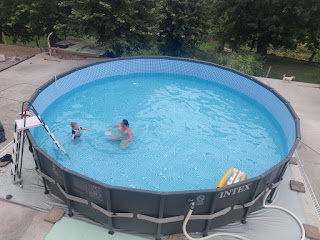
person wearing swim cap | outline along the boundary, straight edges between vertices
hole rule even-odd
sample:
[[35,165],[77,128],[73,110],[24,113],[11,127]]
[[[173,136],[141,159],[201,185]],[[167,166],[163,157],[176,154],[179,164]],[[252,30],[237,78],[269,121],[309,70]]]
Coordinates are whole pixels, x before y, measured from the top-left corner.
[[106,131],[109,132],[115,128],[119,128],[119,133],[108,138],[108,140],[113,141],[117,140],[121,140],[120,144],[120,148],[123,149],[124,149],[130,146],[134,139],[133,136],[133,134],[129,126],[128,120],[124,119],[123,119],[119,125],[115,125]]
[[71,122],[72,132],[71,140],[78,138],[80,138],[81,134],[81,130],[86,130],[90,131],[90,129],[80,127],[78,124],[79,123],[73,122]]

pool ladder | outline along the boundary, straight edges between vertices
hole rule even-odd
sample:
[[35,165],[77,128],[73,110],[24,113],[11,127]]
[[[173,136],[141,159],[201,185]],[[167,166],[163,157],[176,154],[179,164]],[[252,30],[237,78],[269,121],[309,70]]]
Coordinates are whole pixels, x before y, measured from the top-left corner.
[[[37,127],[42,125],[55,144],[62,152],[62,153],[66,154],[65,150],[55,138],[53,134],[50,131],[49,127],[43,121],[38,113],[30,102],[27,101],[22,103],[21,119],[15,120],[13,148],[13,153],[11,169],[11,173],[14,177],[14,183],[19,183],[20,187],[22,187],[21,172],[22,168],[23,152],[24,148],[25,130],[32,128]],[[30,109],[34,114],[34,116],[28,116],[27,113],[28,110],[31,114]]]

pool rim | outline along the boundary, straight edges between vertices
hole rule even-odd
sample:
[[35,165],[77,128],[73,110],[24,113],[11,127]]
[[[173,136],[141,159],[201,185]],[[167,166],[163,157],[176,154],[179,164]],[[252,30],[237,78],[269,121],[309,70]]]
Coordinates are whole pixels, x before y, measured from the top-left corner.
[[[255,177],[221,188],[164,192],[115,186],[103,183],[68,169],[63,166],[43,150],[37,146],[30,131],[26,131],[38,172],[42,177],[45,193],[49,193],[48,188],[55,195],[64,201],[68,207],[69,216],[73,215],[73,208],[85,216],[103,225],[109,229],[109,234],[113,234],[114,229],[123,229],[136,232],[155,235],[156,239],[160,240],[162,235],[168,235],[182,233],[182,224],[190,207],[190,202],[195,203],[195,208],[187,227],[187,232],[202,232],[204,237],[208,235],[209,230],[238,221],[245,223],[248,216],[262,207],[262,198],[267,190],[272,189],[268,199],[269,203],[273,201],[278,186],[282,179],[291,158],[301,138],[300,127],[300,120],[289,102],[280,95],[277,91],[253,77],[247,75],[230,68],[207,62],[184,58],[168,57],[142,56],[144,57],[127,57],[111,59],[90,64],[81,67],[77,67],[57,76],[60,78],[79,70],[99,64],[122,60],[147,59],[161,59],[192,62],[199,64],[203,64],[226,70],[244,77],[256,83],[272,93],[288,110],[287,116],[291,116],[294,120],[295,132],[295,139],[291,138],[292,147],[285,158],[263,173]],[[34,92],[30,99],[31,104],[35,100],[40,92],[55,81],[54,77]],[[293,133],[293,122],[291,122],[292,128],[289,133]]]
[[[38,88],[37,88],[28,101],[32,103],[43,90],[57,80],[74,72],[83,69],[96,65],[109,62],[126,60],[143,59],[162,59],[182,61],[198,63],[220,68],[235,73],[244,77],[256,83],[265,88],[275,95],[279,99],[283,102],[289,111],[293,118],[295,122],[296,132],[296,138],[294,143],[289,152],[285,158],[263,173],[255,177],[248,179],[244,181],[252,180],[256,180],[265,175],[275,168],[279,165],[281,165],[285,162],[290,160],[301,138],[300,123],[300,119],[289,102],[283,97],[273,88],[265,84],[254,77],[248,75],[231,68],[223,66],[213,63],[204,61],[185,58],[165,56],[135,56],[133,57],[122,57],[109,59],[92,63],[82,66],[74,68],[61,74],[57,75],[43,84]],[[196,190],[174,191],[166,192],[150,190],[133,188],[110,185],[96,180],[64,167],[56,160],[48,154],[43,150],[33,141],[37,148],[48,156],[52,160],[59,165],[63,169],[68,172],[78,175],[101,185],[106,186],[109,188],[123,190],[133,190],[141,192],[146,192],[159,195],[159,193],[165,195],[190,192],[191,193],[195,193],[212,192],[218,188]],[[234,187],[239,184],[233,184]]]

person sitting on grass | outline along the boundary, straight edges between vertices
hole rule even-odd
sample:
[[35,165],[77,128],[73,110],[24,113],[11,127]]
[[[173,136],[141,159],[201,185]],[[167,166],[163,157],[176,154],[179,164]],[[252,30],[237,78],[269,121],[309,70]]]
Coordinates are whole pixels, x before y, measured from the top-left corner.
[[80,127],[78,124],[79,123],[73,122],[71,122],[72,132],[71,140],[78,138],[80,138],[81,134],[81,130],[86,130],[90,131],[90,129]]

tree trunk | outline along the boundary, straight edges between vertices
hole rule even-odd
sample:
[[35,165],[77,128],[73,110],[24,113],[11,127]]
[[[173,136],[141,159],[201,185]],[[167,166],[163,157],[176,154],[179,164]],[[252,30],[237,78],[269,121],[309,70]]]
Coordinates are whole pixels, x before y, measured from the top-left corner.
[[312,54],[308,60],[308,62],[312,62],[313,59],[316,54],[316,53],[315,49],[312,53]]
[[251,43],[250,50],[250,52],[252,52],[254,48],[256,41],[254,38]]
[[267,51],[268,47],[267,43],[262,40],[258,39],[257,52],[257,53],[263,55],[261,56],[265,56],[267,55]]
[[224,51],[225,41],[226,40],[222,40],[219,46],[218,45],[218,50],[219,52],[223,52]]
[[18,39],[19,38],[15,35],[13,39],[13,45],[15,45]]

